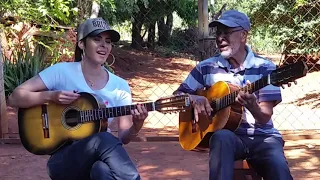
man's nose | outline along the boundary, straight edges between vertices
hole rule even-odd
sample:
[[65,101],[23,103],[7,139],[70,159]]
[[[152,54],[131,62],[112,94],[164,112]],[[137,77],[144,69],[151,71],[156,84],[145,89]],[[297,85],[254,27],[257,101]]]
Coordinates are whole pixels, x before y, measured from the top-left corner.
[[224,40],[225,40],[225,36],[222,34],[220,34],[216,36],[216,39],[220,42]]

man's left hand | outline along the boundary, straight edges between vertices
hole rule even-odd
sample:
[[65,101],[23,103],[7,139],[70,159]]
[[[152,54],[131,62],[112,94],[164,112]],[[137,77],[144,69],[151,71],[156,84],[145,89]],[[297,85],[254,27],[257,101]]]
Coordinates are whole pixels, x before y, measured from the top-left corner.
[[[246,107],[247,109],[252,110],[259,106],[257,102],[257,98],[256,98],[255,94],[251,94],[243,91],[240,91],[237,96],[236,98],[236,102],[240,103],[241,105]],[[246,84],[250,84],[250,81],[248,80],[247,79]]]
[[244,106],[248,109],[252,109],[258,106],[257,99],[255,95],[253,94],[251,94],[241,91],[238,94],[237,98],[236,96],[236,102],[237,102]]

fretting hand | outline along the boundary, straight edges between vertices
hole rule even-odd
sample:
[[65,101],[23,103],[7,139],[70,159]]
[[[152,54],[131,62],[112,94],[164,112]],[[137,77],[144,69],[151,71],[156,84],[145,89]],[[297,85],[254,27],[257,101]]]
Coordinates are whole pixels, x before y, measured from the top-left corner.
[[[245,106],[248,110],[249,108],[249,110],[254,108],[258,106],[257,99],[255,95],[256,94],[252,94],[242,91],[240,91],[237,96],[235,100],[237,102],[243,106]],[[249,82],[251,81],[247,81],[247,84],[251,83]]]
[[137,108],[136,109],[132,109],[131,111],[133,124],[134,127],[137,132],[141,129],[144,123],[144,121],[147,117],[148,116],[148,112],[145,106],[138,104],[136,106]]
[[236,102],[237,102],[244,106],[248,109],[251,109],[257,106],[258,106],[257,99],[255,95],[253,94],[246,93],[242,91],[240,91],[237,96],[236,98]]

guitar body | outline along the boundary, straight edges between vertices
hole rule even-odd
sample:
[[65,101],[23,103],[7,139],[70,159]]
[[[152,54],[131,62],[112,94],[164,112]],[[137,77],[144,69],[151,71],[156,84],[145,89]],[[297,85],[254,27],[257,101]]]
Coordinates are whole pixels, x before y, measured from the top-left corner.
[[287,83],[290,88],[290,82],[293,82],[297,79],[303,77],[307,74],[308,68],[304,61],[296,61],[298,62],[285,66],[279,67],[268,74],[263,76],[258,80],[251,83],[241,88],[231,84],[221,81],[216,83],[208,89],[199,91],[195,94],[206,97],[209,101],[213,111],[210,118],[202,117],[199,113],[199,122],[194,122],[193,110],[185,111],[179,113],[179,142],[183,149],[188,150],[192,150],[196,148],[208,148],[211,135],[215,132],[222,129],[227,129],[234,132],[239,126],[241,122],[243,111],[243,106],[236,102],[236,98],[239,92],[243,91],[250,94],[269,85],[278,86],[282,86]]
[[[240,126],[243,111],[243,107],[238,103],[234,103],[229,106],[222,109],[214,114],[213,117],[208,119],[199,115],[199,122],[195,124],[196,130],[195,132],[192,132],[193,126],[192,119],[193,121],[193,111],[179,112],[179,141],[182,148],[186,150],[192,150],[196,148],[209,148],[209,140],[212,134],[216,131],[222,129],[228,129],[232,131],[236,130]],[[222,81],[216,83],[207,90],[203,90],[197,91],[197,95],[205,96],[210,102],[216,99],[227,95],[239,89],[239,87],[233,85]]]
[[[81,92],[79,98],[71,104],[65,105],[50,103],[45,104],[28,108],[20,108],[18,111],[18,119],[19,133],[21,141],[26,150],[36,155],[48,155],[52,154],[65,145],[74,140],[80,140],[96,133],[106,131],[108,126],[107,118],[121,117],[119,116],[131,115],[131,110],[137,108],[137,105],[129,105],[109,107],[107,109],[103,101],[99,97],[89,93]],[[184,111],[190,107],[189,95],[172,95],[174,96],[163,97],[153,102],[149,102],[142,104],[148,111],[156,111],[164,113],[180,112]]]
[[[83,123],[79,123],[74,121],[77,116],[73,116],[80,110],[88,110],[96,108],[103,107],[104,105],[101,100],[89,93],[80,93],[80,97],[76,101],[71,104],[65,105],[50,103],[25,109],[20,108],[18,112],[18,122],[20,139],[24,147],[30,152],[37,155],[51,154],[67,143],[73,140],[79,140],[106,129],[107,123],[100,121],[94,121]],[[43,128],[45,125],[46,129]]]

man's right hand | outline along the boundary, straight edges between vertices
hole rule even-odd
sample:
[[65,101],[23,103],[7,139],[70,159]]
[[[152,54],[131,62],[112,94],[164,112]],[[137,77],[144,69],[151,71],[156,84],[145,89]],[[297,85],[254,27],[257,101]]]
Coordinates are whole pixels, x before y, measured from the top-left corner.
[[194,117],[196,122],[200,121],[199,120],[199,114],[204,115],[208,118],[210,117],[211,113],[214,110],[211,107],[209,102],[207,98],[203,96],[195,95],[189,95],[192,103],[192,105],[194,109]]
[[80,97],[80,94],[76,93],[76,91],[51,91],[51,95],[50,99],[54,102],[60,104],[70,104],[76,100]]

